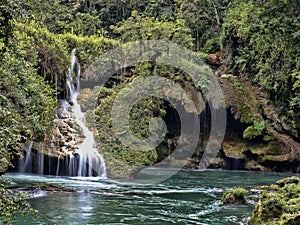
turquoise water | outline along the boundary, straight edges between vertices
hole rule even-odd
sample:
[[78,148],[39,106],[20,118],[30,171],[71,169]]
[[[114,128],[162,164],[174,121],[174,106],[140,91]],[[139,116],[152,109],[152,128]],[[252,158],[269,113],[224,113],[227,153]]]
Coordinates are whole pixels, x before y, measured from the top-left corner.
[[[19,224],[118,224],[154,225],[179,224],[210,224],[214,225],[239,224],[246,224],[254,207],[254,201],[250,202],[247,206],[224,206],[219,203],[224,190],[238,186],[251,189],[259,185],[268,185],[282,178],[292,176],[289,174],[265,174],[245,172],[211,171],[181,171],[172,177],[158,184],[146,185],[142,185],[131,183],[122,183],[107,179],[91,178],[75,178],[16,174],[6,174],[21,186],[25,186],[31,183],[51,183],[73,188],[78,192],[70,193],[60,193],[56,192],[48,193],[41,191],[36,192],[30,201],[33,207],[39,211],[39,218],[35,221],[30,217],[20,218]],[[149,169],[148,173],[158,174],[163,171],[156,169],[152,171]]]

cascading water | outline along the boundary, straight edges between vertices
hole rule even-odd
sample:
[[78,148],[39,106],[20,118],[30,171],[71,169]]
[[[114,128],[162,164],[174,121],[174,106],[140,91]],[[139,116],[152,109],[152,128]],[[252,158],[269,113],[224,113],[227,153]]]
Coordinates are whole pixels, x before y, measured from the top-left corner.
[[[26,170],[32,163],[31,153],[33,144],[33,141],[30,141],[28,146],[27,149],[27,150],[24,157],[23,162],[19,167],[19,172],[22,173],[26,172]],[[25,148],[25,143],[23,146],[24,150]]]
[[[85,123],[85,116],[81,109],[80,105],[77,101],[77,98],[80,92],[80,65],[76,57],[76,49],[74,49],[71,54],[71,66],[69,69],[69,73],[67,76],[67,84],[69,91],[69,100],[70,104],[66,101],[63,102],[62,106],[66,108],[62,109],[68,114],[70,118],[73,118],[76,123],[82,130],[83,135],[85,138],[83,142],[79,145],[75,152],[74,156],[70,156],[69,165],[69,174],[73,176],[74,172],[77,176],[99,176],[106,177],[106,169],[104,160],[102,156],[98,151],[96,145],[93,134],[87,127]],[[73,171],[76,170],[74,161],[74,157],[79,159],[77,167],[77,171]],[[76,72],[77,77],[76,84],[73,80],[73,73]],[[72,140],[75,146],[76,145],[75,138],[72,134]],[[71,112],[67,110],[66,106],[67,107],[71,107]]]
[[85,115],[82,111],[77,99],[80,92],[80,65],[76,56],[76,49],[73,49],[71,56],[71,65],[67,77],[68,96],[66,100],[61,101],[61,106],[56,115],[56,127],[53,131],[52,141],[45,143],[36,143],[32,141],[28,141],[22,145],[23,151],[23,158],[17,159],[14,163],[14,167],[11,171],[23,173],[31,173],[46,174],[60,176],[93,176],[106,177],[106,169],[104,159],[97,149],[93,134],[88,128],[85,123]]

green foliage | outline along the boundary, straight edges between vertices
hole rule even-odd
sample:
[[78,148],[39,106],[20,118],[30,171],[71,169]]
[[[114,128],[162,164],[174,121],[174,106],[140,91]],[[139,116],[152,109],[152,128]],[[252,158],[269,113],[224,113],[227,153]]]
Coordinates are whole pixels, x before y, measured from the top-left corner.
[[58,39],[63,41],[67,48],[70,53],[72,49],[76,48],[78,53],[78,57],[83,71],[100,57],[102,53],[114,47],[118,46],[119,42],[116,40],[111,39],[103,37],[102,35],[101,37],[95,36],[77,36],[73,34],[69,33],[64,33],[66,34],[62,34],[57,37]]
[[5,50],[5,45],[9,45],[9,40],[12,35],[13,31],[13,20],[18,18],[20,16],[21,12],[21,6],[20,8],[21,1],[19,0],[0,0],[0,52]]
[[174,22],[162,22],[154,18],[148,17],[138,13],[137,11],[133,11],[131,17],[123,22],[117,24],[117,26],[112,26],[113,30],[120,35],[121,40],[126,43],[127,42],[141,40],[167,40],[172,41],[188,48],[192,48],[192,38],[189,29],[185,25],[184,20],[177,20]]
[[17,142],[21,140],[20,139],[20,127],[18,123],[19,120],[20,122],[20,117],[12,112],[8,109],[3,107],[1,103],[0,110],[0,172],[1,174],[5,172],[7,168],[10,163],[10,156],[13,152],[17,153],[17,147],[18,149]]
[[253,125],[250,126],[245,129],[243,134],[243,138],[250,139],[252,139],[262,135],[266,127],[264,121],[258,122],[259,121],[254,121]]
[[11,224],[12,221],[17,221],[17,219],[16,214],[24,216],[31,214],[36,215],[37,211],[33,209],[30,205],[27,200],[29,198],[29,194],[26,193],[21,191],[11,190],[7,188],[11,183],[11,181],[1,176],[0,179],[0,221],[2,221],[4,225],[5,224]]
[[18,52],[8,52],[4,54],[0,75],[1,79],[0,84],[0,93],[7,101],[2,101],[2,107],[5,108],[13,114],[16,121],[16,125],[15,129],[19,130],[24,138],[34,138],[37,140],[41,140],[48,134],[51,129],[52,120],[54,119],[53,112],[55,108],[55,101],[53,98],[53,91],[49,85],[45,84],[43,78],[38,75],[36,71],[29,62],[18,56]]
[[45,78],[48,81],[53,84],[56,79],[61,83],[65,83],[65,72],[67,68],[69,61],[69,55],[67,50],[66,45],[58,36],[48,31],[41,23],[33,21],[16,23],[16,29],[14,33],[15,37],[15,43],[21,51],[22,56],[34,66],[39,68],[39,74]]
[[[106,88],[101,88],[99,94],[102,96],[103,92],[112,94],[106,97],[102,98],[100,106],[96,109],[95,114],[96,126],[98,131],[97,135],[97,139],[100,151],[104,156],[106,160],[109,172],[111,177],[120,178],[126,178],[132,176],[134,172],[142,166],[155,164],[157,157],[157,153],[155,149],[145,151],[141,151],[138,149],[132,149],[122,144],[118,138],[112,126],[111,109],[118,92],[124,84],[114,88],[110,91]],[[150,98],[142,101],[138,106],[133,108],[130,114],[130,123],[132,131],[137,138],[146,138],[149,134],[149,120],[154,116],[160,116],[160,107],[159,103]]]
[[[71,22],[71,23],[65,25],[65,29],[64,30],[69,32],[73,34],[73,33],[77,35],[87,35],[85,36],[95,35],[98,33],[98,29],[101,27],[101,23],[102,23],[98,17],[97,13],[98,12],[94,11],[90,13],[82,13],[80,12],[76,13],[75,17]],[[100,32],[99,30],[99,34],[101,34]]]
[[[5,51],[1,53],[0,77],[0,136],[1,141],[0,148],[1,173],[6,171],[12,155],[21,153],[19,143],[29,140],[43,141],[51,132],[54,118],[54,111],[56,107],[56,102],[54,96],[54,91],[41,75],[43,70],[48,68],[52,69],[50,65],[46,65],[43,63],[42,50],[46,51],[46,44],[43,45],[51,35],[44,30],[33,23],[25,25],[19,22],[11,21],[14,26],[11,37],[5,47]],[[53,47],[48,47],[53,44],[54,40],[47,45],[49,54],[53,53]],[[47,55],[44,59],[49,60],[53,55]],[[43,73],[44,77],[48,74]],[[61,47],[53,46],[59,48]]]
[[275,0],[267,1],[246,1],[234,1],[232,5],[228,10],[222,27],[223,31],[221,41],[228,65],[231,67],[234,73],[245,74],[254,81],[259,83],[267,92],[269,97],[280,110],[282,114],[289,118],[285,121],[296,127],[299,120],[299,101],[298,97],[299,87],[299,70],[300,66],[299,55],[299,33],[300,23],[297,19],[298,15],[299,3],[296,1],[279,1]]
[[26,7],[31,20],[39,21],[40,23],[45,25],[50,32],[57,33],[62,33],[68,31],[66,26],[70,25],[75,17],[74,13],[74,8],[62,3],[62,1],[58,0],[41,1],[37,0],[33,0],[29,1],[25,1],[26,3]]
[[194,49],[197,51],[201,50],[207,53],[212,53],[220,49],[220,45],[218,40],[221,32],[221,28],[224,16],[226,15],[226,10],[231,2],[227,0],[219,1],[221,0],[204,0],[196,1],[180,0],[176,0],[176,13],[177,19],[183,19],[186,25],[191,29],[194,40]]
[[112,95],[114,91],[113,90],[112,88],[108,88],[103,86],[96,86],[93,90],[98,98],[97,99],[98,105],[102,104],[101,103],[101,100],[104,99],[110,95]]

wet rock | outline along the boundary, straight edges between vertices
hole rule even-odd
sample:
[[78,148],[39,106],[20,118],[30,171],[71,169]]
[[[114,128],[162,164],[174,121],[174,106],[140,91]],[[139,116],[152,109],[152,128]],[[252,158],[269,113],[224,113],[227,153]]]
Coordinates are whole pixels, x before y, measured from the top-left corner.
[[65,146],[66,145],[66,141],[64,140],[59,140],[59,146]]
[[68,125],[72,128],[79,127],[77,126],[76,125],[76,124],[74,120],[69,119],[67,122]]
[[67,142],[72,141],[73,140],[72,133],[68,132],[67,134],[66,132],[65,138]]
[[61,147],[60,150],[60,152],[66,152],[67,151],[66,147]]
[[58,192],[75,192],[75,190],[70,188],[67,188],[52,184],[32,184],[31,186],[26,189],[31,192],[41,191]]
[[66,128],[67,128],[67,124],[63,121],[65,120],[58,120],[57,123],[57,125],[59,129]]
[[246,196],[248,193],[249,192],[245,189],[241,188],[237,188],[235,189],[227,190],[223,195],[222,199],[221,200],[222,204],[228,204],[243,205],[247,203]]
[[259,165],[257,161],[253,160],[251,160],[246,163],[245,164],[245,169],[248,170],[253,171],[257,171],[261,172],[265,171],[265,168],[263,166]]

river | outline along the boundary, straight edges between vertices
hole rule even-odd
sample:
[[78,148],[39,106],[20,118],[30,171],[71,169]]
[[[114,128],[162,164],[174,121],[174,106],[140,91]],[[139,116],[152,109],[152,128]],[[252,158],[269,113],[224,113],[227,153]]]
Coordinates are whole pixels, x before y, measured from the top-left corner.
[[[254,207],[255,202],[250,203],[246,206],[225,206],[221,205],[220,200],[224,190],[238,186],[250,189],[260,185],[269,185],[282,178],[290,176],[292,174],[266,174],[250,172],[241,172],[225,171],[208,170],[204,171],[181,171],[172,177],[158,184],[146,185],[141,185],[133,183],[124,183],[102,178],[92,177],[83,178],[71,177],[40,176],[38,175],[9,173],[5,175],[21,186],[26,186],[32,183],[40,183],[55,184],[70,188],[75,188],[77,192],[68,193],[64,192],[48,192],[38,191],[30,201],[33,207],[39,211],[37,221],[30,217],[20,218],[19,224],[110,224],[119,225],[127,224],[146,225],[189,224],[209,224],[213,225],[246,224]],[[163,173],[161,169],[149,169],[146,172],[153,175]]]

